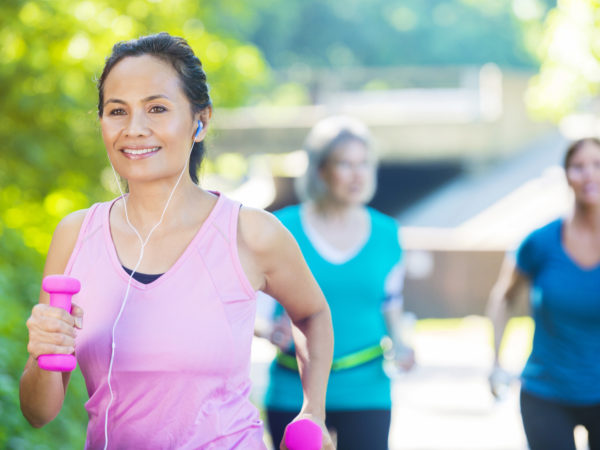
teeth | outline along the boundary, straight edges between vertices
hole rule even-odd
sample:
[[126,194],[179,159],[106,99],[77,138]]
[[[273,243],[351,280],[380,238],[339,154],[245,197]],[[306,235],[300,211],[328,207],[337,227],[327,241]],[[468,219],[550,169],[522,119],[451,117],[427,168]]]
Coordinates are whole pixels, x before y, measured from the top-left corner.
[[158,147],[153,147],[155,148],[139,149],[129,149],[127,148],[123,149],[123,152],[129,154],[135,155],[139,155],[148,153],[156,151],[160,148]]

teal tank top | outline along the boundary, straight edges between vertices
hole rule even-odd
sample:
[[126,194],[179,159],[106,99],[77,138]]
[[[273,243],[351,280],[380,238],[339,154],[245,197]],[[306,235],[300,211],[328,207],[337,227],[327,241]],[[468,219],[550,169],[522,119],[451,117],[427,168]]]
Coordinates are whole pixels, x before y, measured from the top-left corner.
[[[354,257],[342,264],[335,264],[323,258],[313,246],[303,229],[299,204],[282,209],[275,214],[296,239],[309,267],[327,299],[331,311],[334,331],[334,360],[378,344],[387,333],[382,311],[382,305],[386,298],[385,281],[390,272],[400,261],[402,253],[398,238],[398,226],[394,219],[368,207],[371,224],[371,233],[366,243]],[[364,364],[347,369],[331,372],[327,391],[326,406],[328,410],[391,409],[390,381],[383,369],[383,358],[378,358]],[[265,398],[265,405],[272,409],[298,411],[301,407],[303,398],[300,379],[297,372],[283,367],[274,361],[270,368],[270,379]],[[276,315],[283,312],[281,306],[277,304]]]

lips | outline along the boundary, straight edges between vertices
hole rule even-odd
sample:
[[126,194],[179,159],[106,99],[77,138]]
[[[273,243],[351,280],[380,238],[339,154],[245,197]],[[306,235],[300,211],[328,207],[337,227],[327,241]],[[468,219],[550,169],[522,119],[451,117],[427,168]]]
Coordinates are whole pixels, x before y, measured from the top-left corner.
[[160,145],[156,147],[126,147],[121,149],[121,152],[128,158],[133,159],[137,159],[146,158],[151,156],[157,153],[161,149]]

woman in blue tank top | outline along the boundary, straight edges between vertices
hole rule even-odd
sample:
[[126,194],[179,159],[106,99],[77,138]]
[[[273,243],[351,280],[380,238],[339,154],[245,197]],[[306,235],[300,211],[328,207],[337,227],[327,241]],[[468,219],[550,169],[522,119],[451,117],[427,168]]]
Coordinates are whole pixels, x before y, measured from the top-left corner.
[[[307,174],[300,181],[298,191],[304,203],[285,208],[275,213],[296,239],[311,270],[324,293],[331,310],[334,329],[334,359],[329,381],[326,404],[327,426],[336,431],[339,449],[387,449],[391,413],[390,381],[383,369],[381,340],[386,335],[391,336],[398,366],[409,369],[414,362],[413,351],[401,343],[398,320],[402,312],[402,253],[398,237],[398,226],[394,219],[366,206],[374,192],[376,162],[369,145],[370,141],[368,130],[361,122],[345,117],[331,117],[317,124],[306,139],[305,149],[310,159]],[[275,312],[278,324],[268,337],[279,347],[278,355],[270,369],[270,382],[266,396],[269,428],[274,442],[279,442],[285,426],[302,404],[302,390],[293,348],[288,348],[290,332],[283,312],[279,307]]]
[[502,376],[497,354],[507,319],[507,310],[521,287],[529,285],[532,313],[535,325],[532,350],[522,374],[521,399],[521,414],[529,446],[533,450],[575,450],[573,431],[576,425],[583,425],[587,429],[590,450],[600,449],[600,141],[594,137],[574,142],[567,151],[564,162],[567,181],[574,194],[574,208],[570,217],[556,220],[532,232],[522,243],[517,251],[515,262],[508,258],[490,297],[490,314],[495,327],[495,362],[490,381]]

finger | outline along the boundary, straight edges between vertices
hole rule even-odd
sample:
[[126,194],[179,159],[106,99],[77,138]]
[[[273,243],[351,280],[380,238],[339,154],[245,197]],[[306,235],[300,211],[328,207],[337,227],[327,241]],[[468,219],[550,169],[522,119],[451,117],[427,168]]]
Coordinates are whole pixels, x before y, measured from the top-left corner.
[[48,332],[41,330],[36,330],[30,337],[30,341],[43,344],[46,344],[63,347],[75,347],[75,336],[70,334],[59,333],[53,332]]
[[30,340],[28,344],[27,349],[31,356],[35,359],[43,354],[72,354],[75,350],[73,340],[66,339],[59,344],[53,342],[51,338],[44,338],[40,336]]
[[49,333],[57,335],[65,335],[74,338],[76,335],[74,324],[74,319],[68,322],[62,320],[55,317],[43,317],[35,322],[34,327],[29,329],[34,330],[38,330],[44,333]]
[[322,439],[323,446],[322,444],[323,449],[330,450],[335,450],[335,447],[331,435],[327,429],[326,428],[323,434],[323,441]]
[[71,315],[74,319],[75,326],[80,329],[82,328],[83,324],[83,316],[84,312],[82,308],[75,304],[72,304],[71,313]]
[[36,348],[34,351],[29,352],[32,357],[37,360],[39,356],[48,354],[49,355],[56,354],[65,355],[69,355],[74,354],[74,349],[71,347],[54,346],[52,345],[46,344]]
[[48,305],[43,304],[39,304],[34,306],[33,310],[32,315],[39,318],[53,318],[58,319],[73,327],[75,324],[74,318],[66,311],[61,308],[55,307]]

